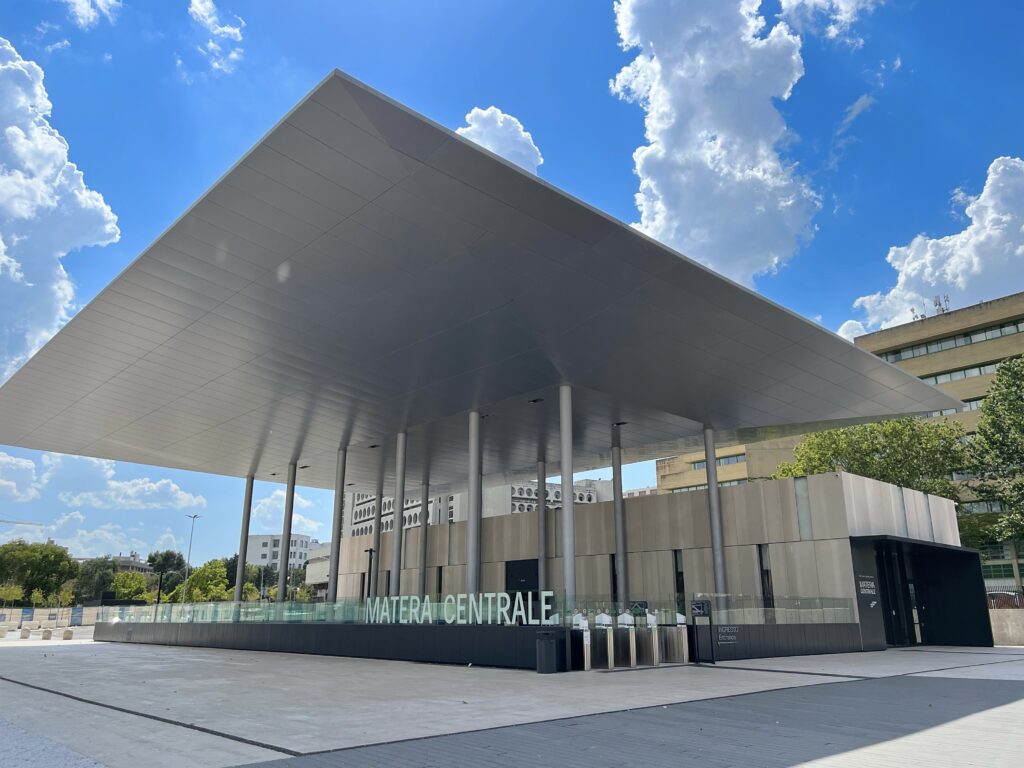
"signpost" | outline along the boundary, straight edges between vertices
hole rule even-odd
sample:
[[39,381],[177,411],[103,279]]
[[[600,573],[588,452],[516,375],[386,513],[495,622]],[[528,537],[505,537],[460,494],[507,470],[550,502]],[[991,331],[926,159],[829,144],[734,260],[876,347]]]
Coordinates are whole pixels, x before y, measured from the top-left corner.
[[711,647],[711,658],[710,663],[715,664],[714,634],[714,629],[712,613],[712,604],[710,600],[704,599],[695,599],[691,601],[691,615],[694,620],[694,627],[695,663],[699,665],[701,662],[699,647],[699,629],[700,625],[696,619],[707,618],[709,630],[709,643]]

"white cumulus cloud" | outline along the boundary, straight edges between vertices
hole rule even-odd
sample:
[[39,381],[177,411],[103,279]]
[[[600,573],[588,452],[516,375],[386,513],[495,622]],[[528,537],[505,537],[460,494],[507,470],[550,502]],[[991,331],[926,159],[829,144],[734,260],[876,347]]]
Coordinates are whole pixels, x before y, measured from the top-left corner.
[[827,37],[841,40],[859,46],[862,42],[858,37],[850,35],[850,28],[860,15],[870,12],[882,4],[883,0],[781,0],[782,14],[796,26],[802,27],[806,24],[813,24],[822,19],[825,25],[824,31]]
[[34,500],[39,497],[42,484],[36,470],[36,464],[30,459],[12,456],[0,450],[0,500],[23,502]]
[[[280,488],[275,490],[267,497],[254,501],[253,506],[253,515],[259,523],[263,530],[278,532],[282,530],[283,523],[286,491]],[[315,534],[322,528],[323,523],[304,516],[296,510],[309,509],[315,505],[296,491],[294,500],[293,517],[293,531],[306,534]]]
[[68,15],[76,25],[82,29],[88,29],[96,25],[101,18],[105,18],[108,22],[112,23],[116,20],[116,15],[122,4],[121,0],[63,0],[68,8]]
[[518,118],[505,113],[493,105],[485,109],[474,107],[465,117],[466,125],[458,128],[456,132],[511,162],[533,173],[537,173],[539,166],[544,162],[540,151],[534,142],[531,133],[526,130]]
[[[238,62],[242,60],[245,50],[237,44],[243,40],[242,30],[245,26],[244,20],[235,14],[235,24],[225,24],[221,22],[219,11],[213,0],[190,0],[188,11],[191,17],[200,25],[209,36],[206,42],[197,46],[198,52],[208,60],[211,68],[215,72],[227,74],[233,72]],[[181,68],[181,61],[177,58],[177,66]]]
[[116,466],[114,461],[86,457],[54,456],[51,472],[58,472],[62,486],[72,485],[75,490],[64,490],[59,493],[60,500],[70,507],[86,507],[100,509],[160,509],[165,508],[180,509],[203,508],[207,505],[204,497],[186,492],[170,479],[152,480],[148,478],[121,480],[116,479]]
[[891,247],[886,259],[896,272],[896,284],[888,290],[861,297],[854,302],[854,308],[861,311],[862,316],[844,322],[838,332],[848,338],[870,331],[911,321],[915,312],[919,314],[931,308],[935,297],[949,295],[953,307],[968,305],[1024,289],[1024,159],[1013,157],[998,157],[990,164],[982,192],[975,196],[965,195],[961,189],[954,193],[955,201],[965,205],[966,227],[954,234],[934,238],[920,233],[908,245]]
[[788,99],[804,71],[799,37],[781,20],[769,28],[755,1],[739,0],[708,2],[701,0],[619,0],[614,7],[622,47],[637,51],[637,57],[610,82],[613,93],[644,108],[647,144],[634,151],[634,163],[641,185],[636,197],[642,231],[736,280],[749,284],[757,274],[773,272],[795,252],[801,241],[811,235],[811,220],[821,205],[808,180],[779,153],[792,138],[776,102]]
[[99,193],[87,187],[82,172],[69,159],[69,145],[50,123],[51,106],[43,81],[44,73],[36,63],[24,60],[8,40],[0,38],[0,382],[7,378],[65,324],[75,310],[75,287],[61,264],[64,256],[75,249],[112,243],[120,237],[116,217]]
[[42,543],[52,539],[57,544],[67,548],[71,556],[85,558],[147,550],[146,542],[140,539],[116,523],[104,523],[92,528],[85,527],[86,518],[80,511],[72,511],[60,515],[54,522],[40,526],[16,525],[0,531],[0,542],[21,539],[31,543]]

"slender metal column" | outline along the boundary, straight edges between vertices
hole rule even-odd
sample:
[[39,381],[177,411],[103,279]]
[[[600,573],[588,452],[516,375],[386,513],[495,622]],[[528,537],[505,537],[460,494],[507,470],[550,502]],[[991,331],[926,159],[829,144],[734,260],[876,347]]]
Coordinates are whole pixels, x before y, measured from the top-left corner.
[[393,514],[391,566],[391,575],[389,585],[389,596],[397,596],[401,594],[400,585],[404,531],[404,514],[407,436],[404,431],[397,434],[396,447],[395,495],[393,501]]
[[277,601],[282,602],[286,601],[289,571],[290,542],[292,526],[297,467],[295,461],[288,465],[287,487],[285,501],[284,520],[281,543],[279,550],[279,572]]
[[429,515],[429,483],[424,481],[421,488],[421,493],[419,527],[420,531],[418,551],[419,577],[417,594],[421,597],[426,596],[427,554]]
[[538,590],[542,592],[548,589],[548,582],[547,573],[548,569],[547,524],[546,479],[546,464],[544,460],[539,460],[537,466],[538,488],[537,492],[538,528]]
[[562,515],[561,526],[565,604],[564,613],[568,616],[575,606],[576,596],[575,530],[574,521],[573,454],[572,390],[569,385],[561,385],[559,389],[561,455]]
[[335,493],[328,581],[327,602],[332,603],[337,602],[337,596],[340,567],[340,559],[345,490],[345,479],[347,452],[346,448],[339,448],[337,459]]
[[242,599],[243,587],[247,554],[247,548],[250,525],[254,480],[254,476],[250,474],[246,478],[238,556],[236,571],[234,595],[234,601],[239,603]]
[[384,470],[381,466],[376,489],[376,495],[370,559],[369,590],[369,596],[374,598],[378,597],[378,583],[381,540],[381,524],[384,481]]
[[622,478],[620,429],[619,423],[612,426],[612,447],[611,452],[613,476],[613,508],[616,551],[616,581],[618,596],[618,601],[621,606],[627,606],[629,599],[628,566]]
[[717,477],[717,457],[713,429],[705,426],[703,432],[705,448],[705,457],[708,492],[708,501],[711,535],[714,581],[715,592],[719,595],[726,595],[727,587],[724,552],[723,528],[722,523],[720,493]]
[[472,410],[469,414],[468,434],[469,442],[468,479],[468,504],[466,588],[466,593],[475,594],[480,591],[480,535],[482,511],[482,481],[481,474],[480,415],[478,410]]

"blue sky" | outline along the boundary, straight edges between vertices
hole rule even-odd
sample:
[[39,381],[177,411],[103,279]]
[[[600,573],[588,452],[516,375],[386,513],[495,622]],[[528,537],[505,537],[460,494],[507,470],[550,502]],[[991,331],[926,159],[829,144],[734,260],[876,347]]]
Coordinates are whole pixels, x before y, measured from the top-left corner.
[[[905,321],[945,293],[955,308],[1024,288],[1023,54],[1017,42],[1024,12],[1019,2],[992,3],[982,12],[960,4],[870,0],[776,0],[752,9],[736,0],[581,0],[558,2],[300,2],[281,4],[240,0],[59,0],[0,4],[0,129],[0,380],[103,287],[334,66],[452,128],[535,168],[541,177],[812,319],[847,335]],[[199,512],[194,554],[197,561],[235,551],[242,480],[66,457],[0,446],[0,518],[40,522],[44,527],[0,526],[0,538],[51,536],[81,555],[184,545],[189,514]],[[325,537],[332,494],[303,488],[299,511],[305,531]],[[273,485],[257,484],[254,531],[279,528],[281,495]],[[653,484],[653,467],[642,464],[627,471],[628,486]]]

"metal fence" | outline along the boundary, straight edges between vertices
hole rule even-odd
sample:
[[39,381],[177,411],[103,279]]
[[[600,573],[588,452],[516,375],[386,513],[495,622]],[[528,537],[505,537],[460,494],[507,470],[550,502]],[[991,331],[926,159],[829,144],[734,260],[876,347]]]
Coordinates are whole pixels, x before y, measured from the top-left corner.
[[987,602],[990,609],[1024,608],[1024,594],[1021,590],[1009,589],[989,589],[987,592]]

